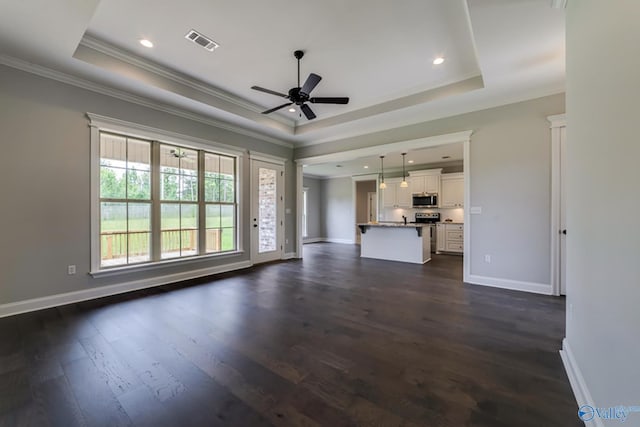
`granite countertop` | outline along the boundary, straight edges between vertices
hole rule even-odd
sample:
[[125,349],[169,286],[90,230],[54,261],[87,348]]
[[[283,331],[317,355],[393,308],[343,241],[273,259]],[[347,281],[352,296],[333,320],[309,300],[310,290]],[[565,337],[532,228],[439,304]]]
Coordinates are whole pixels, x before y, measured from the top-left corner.
[[461,222],[453,221],[452,222],[442,221],[437,223],[438,224],[457,224],[461,225],[465,223]]
[[406,225],[402,222],[379,222],[377,223],[360,223],[356,224],[357,226],[378,227],[384,227],[409,228],[424,227],[430,225],[423,223],[407,223]]

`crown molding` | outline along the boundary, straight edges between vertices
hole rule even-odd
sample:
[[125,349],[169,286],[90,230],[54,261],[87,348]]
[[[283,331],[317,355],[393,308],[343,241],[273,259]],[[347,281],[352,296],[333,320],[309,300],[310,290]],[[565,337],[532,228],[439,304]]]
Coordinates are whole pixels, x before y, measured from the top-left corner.
[[180,117],[205,124],[211,126],[254,138],[273,144],[293,149],[295,144],[284,141],[234,125],[175,107],[164,104],[160,104],[147,98],[116,89],[39,65],[6,55],[0,53],[0,64],[46,78],[101,94]]

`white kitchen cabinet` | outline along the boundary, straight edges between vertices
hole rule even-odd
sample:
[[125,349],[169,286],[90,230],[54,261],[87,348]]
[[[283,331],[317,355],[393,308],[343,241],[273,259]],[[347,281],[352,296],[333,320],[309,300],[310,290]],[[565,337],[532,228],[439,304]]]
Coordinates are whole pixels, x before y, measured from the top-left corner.
[[464,228],[463,224],[437,223],[437,233],[436,252],[438,253],[443,252],[458,253],[462,254],[464,250]]
[[400,187],[401,179],[396,179],[394,178],[385,180],[386,188],[382,190],[382,204],[384,208],[410,208],[412,204],[412,198],[410,190],[410,187]]
[[437,225],[436,223],[436,252],[446,251],[445,250],[446,246],[445,245],[445,224],[438,223]]
[[440,205],[441,208],[460,208],[464,207],[464,179],[462,173],[454,173],[450,174],[445,174],[441,176],[441,182]]
[[409,184],[410,193],[440,193],[440,176],[442,169],[433,169],[429,170],[415,171],[409,172],[410,177]]

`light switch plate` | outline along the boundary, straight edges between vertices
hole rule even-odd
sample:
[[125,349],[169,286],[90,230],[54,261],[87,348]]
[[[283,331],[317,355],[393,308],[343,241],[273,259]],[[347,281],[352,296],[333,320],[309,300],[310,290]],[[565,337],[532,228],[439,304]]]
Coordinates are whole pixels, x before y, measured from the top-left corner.
[[470,209],[470,213],[473,214],[481,214],[482,212],[482,207],[475,206],[477,207],[471,207]]

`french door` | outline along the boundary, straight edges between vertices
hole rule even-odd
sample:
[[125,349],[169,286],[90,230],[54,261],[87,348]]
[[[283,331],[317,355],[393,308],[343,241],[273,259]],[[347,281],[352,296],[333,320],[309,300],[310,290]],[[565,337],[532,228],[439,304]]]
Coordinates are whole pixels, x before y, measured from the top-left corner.
[[251,259],[254,264],[281,259],[283,255],[284,225],[284,199],[283,195],[284,183],[284,166],[259,160],[251,160]]

